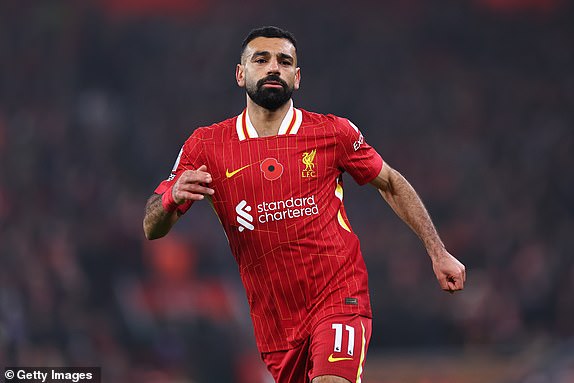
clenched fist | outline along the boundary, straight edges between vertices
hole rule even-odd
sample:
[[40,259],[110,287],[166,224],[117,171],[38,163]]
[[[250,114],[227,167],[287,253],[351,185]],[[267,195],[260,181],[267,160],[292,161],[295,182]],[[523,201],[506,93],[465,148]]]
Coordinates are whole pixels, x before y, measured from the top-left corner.
[[180,176],[171,189],[173,199],[178,205],[190,200],[197,201],[204,199],[204,195],[213,195],[215,191],[204,185],[206,185],[212,182],[212,177],[207,171],[207,165],[202,165],[196,170],[187,170]]

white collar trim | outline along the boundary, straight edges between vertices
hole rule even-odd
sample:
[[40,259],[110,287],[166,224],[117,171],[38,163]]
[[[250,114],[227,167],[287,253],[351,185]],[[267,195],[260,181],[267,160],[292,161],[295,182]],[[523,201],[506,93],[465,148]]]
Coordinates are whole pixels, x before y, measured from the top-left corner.
[[[300,110],[293,107],[293,102],[291,99],[290,103],[290,107],[283,120],[278,131],[278,135],[297,134],[302,122],[302,113]],[[236,130],[240,141],[250,138],[258,138],[258,134],[251,121],[248,113],[247,108],[237,117],[236,124]]]

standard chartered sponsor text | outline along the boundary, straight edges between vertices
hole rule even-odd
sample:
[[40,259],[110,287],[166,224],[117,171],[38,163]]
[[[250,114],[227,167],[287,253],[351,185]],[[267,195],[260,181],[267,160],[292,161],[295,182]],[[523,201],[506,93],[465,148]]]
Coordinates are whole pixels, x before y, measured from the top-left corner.
[[294,218],[316,215],[319,213],[317,205],[315,201],[315,195],[308,197],[302,197],[298,198],[292,197],[288,199],[284,200],[268,202],[264,202],[257,205],[258,219],[259,223],[264,223]]

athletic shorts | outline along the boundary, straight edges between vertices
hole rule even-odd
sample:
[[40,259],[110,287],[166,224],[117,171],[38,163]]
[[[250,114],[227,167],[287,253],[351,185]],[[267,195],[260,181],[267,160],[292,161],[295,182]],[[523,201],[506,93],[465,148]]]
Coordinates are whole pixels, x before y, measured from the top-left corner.
[[360,383],[362,375],[366,354],[371,335],[372,325],[371,319],[357,315],[339,315],[326,318],[319,322],[309,337],[300,345],[293,349],[260,354],[268,369],[277,383],[310,383],[314,377],[325,375],[333,375],[345,378],[353,383]]

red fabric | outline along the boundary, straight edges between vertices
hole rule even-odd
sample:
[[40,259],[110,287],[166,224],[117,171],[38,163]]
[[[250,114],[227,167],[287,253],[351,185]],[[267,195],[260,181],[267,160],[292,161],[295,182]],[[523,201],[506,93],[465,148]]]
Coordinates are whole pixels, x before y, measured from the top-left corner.
[[302,344],[289,350],[281,351],[277,351],[269,353],[262,353],[262,358],[273,378],[276,383],[308,383],[307,376],[311,365],[309,358],[309,349],[310,339],[306,339]]
[[[301,344],[293,349],[262,354],[262,358],[271,374],[277,383],[307,383],[317,376],[332,375],[342,377],[352,382],[357,382],[362,374],[372,330],[372,320],[358,315],[341,315],[327,318],[320,322],[313,331],[312,335]],[[338,344],[339,349],[335,350],[337,343],[336,337],[338,330],[340,337]],[[353,344],[351,353],[349,353],[349,343]]]
[[[280,135],[271,137],[239,139],[235,118],[208,127],[197,129],[186,142],[176,167],[170,177],[158,186],[156,193],[164,192],[184,170],[206,165],[214,181],[209,185],[216,191],[212,198],[213,206],[225,230],[247,294],[258,347],[261,352],[289,349],[301,343],[321,318],[336,314],[357,314],[370,317],[371,311],[366,269],[357,238],[347,222],[343,204],[336,192],[343,171],[348,172],[360,184],[367,183],[377,176],[382,166],[382,159],[372,147],[365,143],[360,132],[345,119],[302,111],[302,123],[296,134]],[[345,303],[346,298],[355,298],[352,304]]]
[[162,205],[165,211],[170,213],[175,211],[178,207],[178,205],[173,198],[172,187],[171,187],[165,191],[162,196]]

